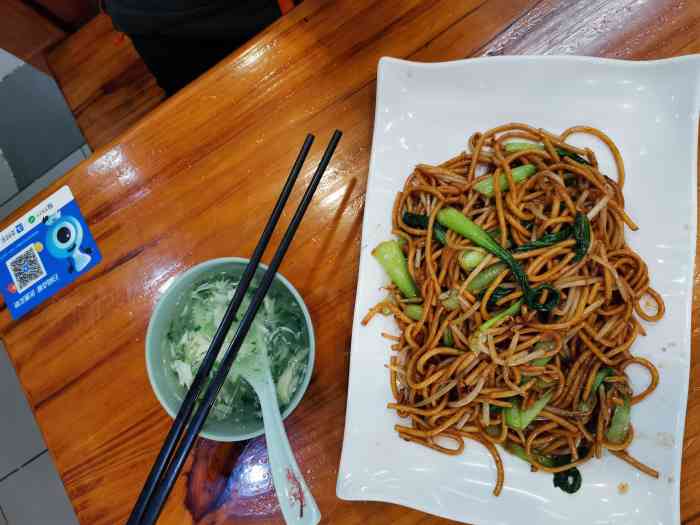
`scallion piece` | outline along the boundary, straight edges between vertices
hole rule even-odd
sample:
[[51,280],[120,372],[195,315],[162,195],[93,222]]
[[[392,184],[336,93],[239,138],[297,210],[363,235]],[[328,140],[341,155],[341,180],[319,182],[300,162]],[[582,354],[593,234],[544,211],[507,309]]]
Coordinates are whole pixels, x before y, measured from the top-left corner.
[[460,308],[459,294],[458,290],[451,289],[447,291],[440,294],[439,299],[444,308],[451,311]]
[[[557,343],[553,340],[544,340],[536,343],[532,349],[536,352],[540,351],[543,352],[550,352],[556,348]],[[543,367],[547,365],[551,360],[553,356],[547,356],[532,360],[529,364],[533,366]]]
[[499,324],[503,320],[508,317],[514,316],[519,313],[520,309],[522,305],[522,300],[519,300],[507,308],[500,312],[499,312],[486,321],[480,325],[478,331],[482,333]]
[[409,304],[404,307],[404,313],[410,318],[414,320],[418,321],[422,318],[423,312],[423,306],[416,304]]
[[[507,441],[505,445],[505,450],[526,462],[533,464],[531,457],[527,455],[526,451],[522,446],[511,441]],[[556,461],[552,457],[539,454],[533,454],[534,458],[542,465],[550,468],[556,466]]]
[[623,405],[615,407],[610,425],[605,435],[606,438],[609,442],[619,444],[624,442],[628,435],[630,426],[631,412],[630,398],[626,396],[623,399]]
[[504,263],[500,262],[494,264],[483,270],[477,275],[473,279],[467,286],[467,290],[472,294],[476,294],[480,293],[489,287],[490,284],[495,280],[498,275],[509,267]]
[[[547,352],[553,350],[557,344],[554,341],[548,340],[546,341],[541,341],[535,344],[534,351],[543,351]],[[543,357],[532,360],[528,364],[532,366],[543,367],[547,365],[551,361],[552,357]],[[522,374],[520,384],[523,384],[530,380],[534,376],[526,374]],[[546,385],[546,382],[541,379],[541,376],[538,380],[537,385],[541,387]]]
[[599,370],[596,375],[592,384],[591,395],[596,395],[598,389],[603,382],[606,378],[612,376],[616,372],[611,368],[606,367]]
[[[461,252],[458,257],[458,261],[460,265],[465,271],[469,272],[476,268],[483,260],[487,254],[483,249],[476,247],[467,249]],[[486,231],[494,240],[499,241],[501,234],[501,229],[497,227]],[[510,242],[508,239],[505,248],[510,248]]]
[[[535,166],[531,164],[528,164],[516,167],[511,170],[514,183],[518,184],[535,174],[537,170]],[[487,197],[492,197],[494,194],[494,176],[497,174],[493,174],[474,184],[474,190],[475,190]],[[501,191],[506,191],[509,189],[507,176],[499,171],[497,173]]]
[[475,269],[483,260],[487,254],[483,249],[479,248],[471,248],[463,251],[459,253],[458,258],[458,262],[462,269],[469,272]]
[[485,346],[486,338],[486,331],[500,323],[508,317],[517,315],[524,301],[520,300],[511,305],[511,306],[499,312],[479,326],[471,335],[468,340],[468,345],[471,350],[476,353],[483,352],[488,352]]
[[549,391],[544,394],[528,408],[523,410],[515,401],[512,406],[505,409],[504,411],[507,425],[513,429],[524,430],[539,414],[546,406],[549,402],[553,394],[553,391]]
[[539,143],[523,142],[509,142],[504,145],[504,150],[508,153],[512,153],[531,149],[544,150],[544,145]]

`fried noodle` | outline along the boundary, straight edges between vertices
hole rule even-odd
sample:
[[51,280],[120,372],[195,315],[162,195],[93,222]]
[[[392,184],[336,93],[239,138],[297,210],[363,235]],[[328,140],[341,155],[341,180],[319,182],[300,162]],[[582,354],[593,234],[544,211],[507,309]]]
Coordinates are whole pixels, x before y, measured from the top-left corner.
[[[623,194],[625,175],[623,159],[613,141],[599,129],[579,125],[557,134],[515,122],[470,136],[467,151],[437,166],[418,165],[407,179],[392,208],[393,234],[401,239],[408,270],[420,293],[417,299],[406,299],[394,283],[388,286],[389,297],[370,311],[363,321],[364,325],[379,312],[393,316],[401,332],[397,336],[385,335],[392,342],[393,356],[389,365],[393,401],[389,405],[405,422],[394,427],[401,438],[446,454],[461,454],[466,439],[482,444],[494,459],[498,474],[494,494],[498,496],[505,481],[499,449],[516,450],[537,470],[561,473],[600,456],[606,449],[642,472],[658,478],[658,473],[626,452],[635,435],[623,412],[650,395],[659,383],[658,369],[648,360],[632,355],[633,342],[645,332],[639,320],[657,321],[665,315],[662,296],[651,287],[648,269],[643,259],[625,242],[625,228],[638,228],[626,212]],[[512,252],[532,284],[548,283],[560,292],[560,300],[552,310],[543,313],[528,307],[518,281],[504,264],[478,293],[472,285],[499,263],[498,258],[475,246],[473,242],[449,229],[443,242],[435,237],[439,210],[454,207],[491,235],[503,247]],[[576,242],[571,237],[544,247],[520,251],[519,247],[574,226],[576,214],[585,214],[590,224],[590,243],[582,260],[576,260]],[[617,174],[613,178],[601,173],[594,151],[571,146],[566,140],[575,133],[595,136],[613,155]],[[523,429],[508,423],[509,411],[526,412],[546,396],[545,404]],[[641,392],[633,392],[626,370],[631,364],[649,372],[649,386]],[[481,332],[481,324],[521,301],[518,312]],[[468,251],[481,252],[483,258],[473,270],[462,267],[459,256]],[[506,186],[494,182],[492,196],[476,191],[480,181],[505,175]],[[427,216],[427,228],[406,224],[404,213]],[[534,174],[516,183],[514,169],[533,164]],[[405,309],[410,303],[423,306],[419,320],[411,317]]]

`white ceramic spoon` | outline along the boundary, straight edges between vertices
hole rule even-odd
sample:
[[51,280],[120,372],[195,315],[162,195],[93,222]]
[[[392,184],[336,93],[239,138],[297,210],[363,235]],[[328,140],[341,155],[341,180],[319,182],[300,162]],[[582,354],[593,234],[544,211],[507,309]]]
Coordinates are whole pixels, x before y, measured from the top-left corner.
[[297,465],[285,430],[279,408],[275,386],[271,375],[265,339],[261,330],[254,326],[256,341],[256,347],[254,351],[242,353],[236,359],[236,370],[254,389],[260,401],[265,431],[266,442],[273,482],[284,518],[287,524],[300,525],[316,525],[321,519],[320,511]]

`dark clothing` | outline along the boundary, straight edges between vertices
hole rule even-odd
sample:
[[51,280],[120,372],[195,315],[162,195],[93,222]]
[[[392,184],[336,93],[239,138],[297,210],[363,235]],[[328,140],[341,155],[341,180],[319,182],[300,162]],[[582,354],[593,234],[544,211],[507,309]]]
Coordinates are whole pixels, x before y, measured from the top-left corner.
[[173,94],[224,58],[234,50],[281,16],[278,0],[104,0],[104,6],[117,29],[129,35],[142,58],[168,95]]

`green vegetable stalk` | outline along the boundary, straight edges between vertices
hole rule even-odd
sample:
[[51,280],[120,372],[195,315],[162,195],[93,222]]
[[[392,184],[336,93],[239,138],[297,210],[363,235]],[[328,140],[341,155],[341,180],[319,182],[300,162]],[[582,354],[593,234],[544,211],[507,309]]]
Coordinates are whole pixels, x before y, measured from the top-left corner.
[[609,442],[618,444],[623,443],[629,433],[631,414],[631,407],[629,397],[625,396],[623,400],[623,405],[615,408],[610,425],[606,433],[606,438]]
[[551,359],[551,357],[543,357],[531,361],[530,363],[532,366],[543,367],[547,365]]
[[468,285],[467,289],[470,293],[475,295],[487,289],[491,283],[495,280],[498,275],[509,267],[504,263],[496,263],[481,271]]
[[507,425],[512,428],[519,430],[524,430],[539,414],[546,406],[549,402],[553,394],[553,391],[547,391],[541,398],[536,401],[527,409],[522,409],[515,403],[504,411]]
[[603,382],[606,378],[612,376],[616,372],[611,368],[606,367],[601,369],[597,372],[592,385],[591,391],[591,395],[597,395],[598,389]]
[[[459,253],[458,260],[460,265],[465,271],[469,272],[475,269],[483,260],[487,254],[482,248],[470,248]],[[486,231],[494,240],[499,241],[501,234],[501,229],[497,227]],[[510,248],[510,241],[507,241],[505,248]]]
[[506,258],[511,255],[502,247],[484,230],[457,210],[450,207],[445,207],[438,212],[437,217],[439,223],[465,237],[500,258]]
[[418,321],[422,318],[423,312],[423,308],[421,305],[413,304],[409,304],[404,307],[404,313],[410,318],[414,320]]
[[444,308],[450,311],[460,308],[459,294],[458,290],[451,289],[447,291],[440,294],[439,299]]
[[523,302],[522,300],[519,300],[507,308],[499,312],[483,323],[479,326],[479,332],[483,333],[500,323],[504,319],[508,317],[514,316],[519,313],[521,307]]
[[498,313],[480,325],[478,329],[469,337],[468,342],[469,348],[474,352],[478,353],[484,351],[484,346],[486,337],[485,333],[491,328],[497,325],[506,318],[515,315],[519,312],[524,301],[520,300]]
[[504,150],[508,153],[512,153],[532,149],[544,150],[545,149],[544,145],[539,143],[523,142],[509,142],[504,145]]
[[[531,457],[527,455],[526,450],[520,445],[510,441],[509,440],[505,446],[506,451],[531,464],[533,463]],[[534,458],[542,465],[550,468],[556,466],[556,462],[552,457],[539,454],[533,454]]]
[[403,252],[400,247],[398,241],[392,240],[380,243],[372,252],[373,255],[384,269],[392,281],[399,289],[406,298],[414,298],[419,296],[419,291],[408,270],[407,262]]
[[614,375],[614,369],[606,367],[601,369],[597,372],[593,382],[589,397],[587,400],[583,400],[579,403],[578,410],[585,412],[592,410],[596,403],[598,389],[607,377]]
[[[535,166],[531,164],[526,164],[512,169],[511,172],[514,183],[518,184],[535,174],[537,170]],[[474,185],[474,190],[475,190],[487,197],[492,197],[494,194],[494,173]],[[501,191],[508,191],[508,180],[506,174],[498,172],[498,181]]]
[[[524,142],[509,142],[504,145],[505,151],[509,153],[531,149],[545,150],[544,144]],[[560,157],[568,157],[577,162],[582,164],[591,165],[588,161],[576,153],[558,147],[554,149]]]
[[[509,251],[500,246],[487,232],[454,208],[448,207],[440,210],[437,215],[438,221],[444,226],[460,234],[500,258],[510,269],[522,289],[525,303],[529,307],[534,310],[547,312],[552,310],[559,302],[560,296],[559,291],[547,283],[536,288],[531,288],[528,280],[522,267]],[[546,289],[551,293],[544,304],[540,304],[538,298]]]
[[486,257],[487,253],[483,250],[479,248],[473,248],[475,249],[470,249],[460,252],[458,256],[458,262],[463,269],[468,272],[474,270],[483,260]]
[[[540,341],[534,345],[534,351],[543,351],[548,352],[554,350],[556,343],[550,340],[545,341]],[[552,357],[550,356],[548,357],[543,357],[532,360],[528,364],[532,366],[543,367],[547,365],[551,361]],[[527,374],[523,374],[521,378],[521,384],[526,383],[532,376]],[[538,385],[542,385],[545,381],[538,381]]]
[[454,337],[451,330],[448,326],[443,333],[443,344],[446,346],[450,347],[454,346]]

